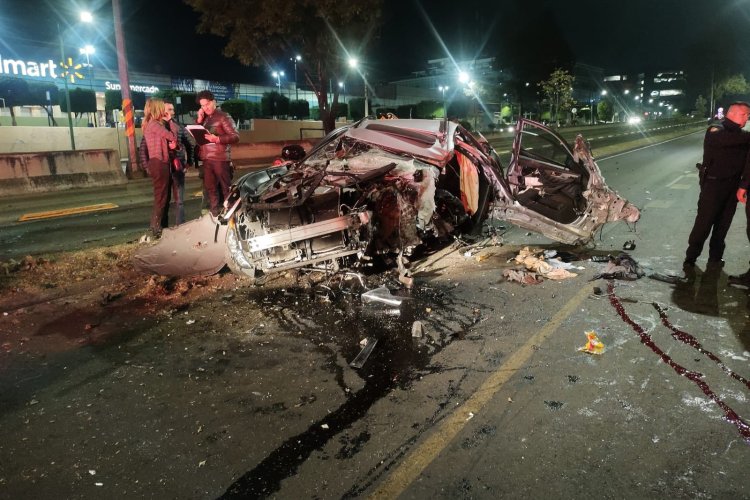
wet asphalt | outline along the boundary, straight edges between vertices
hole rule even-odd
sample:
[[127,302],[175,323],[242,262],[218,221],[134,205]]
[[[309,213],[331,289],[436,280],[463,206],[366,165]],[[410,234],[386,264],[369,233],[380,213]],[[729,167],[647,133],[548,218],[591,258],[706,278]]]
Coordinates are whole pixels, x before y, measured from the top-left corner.
[[[675,285],[647,278],[653,272],[682,276],[680,264],[697,197],[697,181],[691,167],[700,152],[700,137],[694,136],[601,162],[607,182],[644,210],[636,229],[620,224],[608,226],[598,237],[596,248],[566,248],[497,221],[495,236],[504,244],[483,248],[449,247],[422,260],[413,291],[403,290],[392,273],[364,273],[368,290],[385,285],[402,304],[362,303],[360,279],[301,274],[270,280],[261,288],[239,281],[184,309],[135,314],[118,336],[105,344],[52,355],[3,358],[4,407],[0,413],[0,497],[133,498],[344,498],[370,496],[385,498],[526,498],[549,494],[559,498],[750,498],[750,484],[745,469],[750,450],[747,423],[750,419],[750,311],[747,290],[727,286],[727,275],[746,270],[747,242],[740,212],[730,233],[725,267],[709,270],[701,260],[695,274]],[[576,253],[578,278],[525,286],[500,278],[518,249],[525,245]],[[590,281],[604,266],[589,257],[618,253],[629,239],[637,244],[631,254],[648,273],[636,281]],[[606,347],[599,356],[580,352],[592,330]],[[352,368],[365,338],[376,345],[360,368]],[[34,325],[31,331],[53,335],[55,325]],[[412,336],[415,320],[423,325],[421,336]]]

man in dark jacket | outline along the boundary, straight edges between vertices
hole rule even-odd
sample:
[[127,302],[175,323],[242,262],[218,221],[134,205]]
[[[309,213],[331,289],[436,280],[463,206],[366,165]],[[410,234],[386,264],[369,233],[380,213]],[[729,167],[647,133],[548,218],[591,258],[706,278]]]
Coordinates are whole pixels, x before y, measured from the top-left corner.
[[703,162],[700,171],[700,192],[696,217],[688,242],[688,246],[683,267],[689,269],[694,267],[697,259],[701,253],[706,239],[710,236],[708,266],[720,267],[723,263],[722,259],[725,247],[725,239],[736,211],[737,191],[750,149],[750,133],[742,130],[750,115],[750,104],[743,102],[736,102],[730,105],[724,119],[709,126],[704,138]]
[[[747,193],[750,188],[750,152],[747,158],[739,188],[736,195],[739,202],[745,205],[745,211],[747,223],[746,228],[746,233],[749,241],[750,239],[750,205],[747,204]],[[734,284],[743,285],[750,288],[750,269],[744,273],[739,275],[730,275],[728,278],[728,284]]]
[[203,125],[209,132],[205,137],[209,142],[199,147],[199,154],[203,164],[204,187],[208,193],[211,213],[216,217],[221,211],[221,200],[226,199],[232,179],[231,168],[231,144],[239,142],[239,134],[232,117],[218,108],[213,93],[205,90],[197,93],[196,100],[200,107],[197,118],[196,123]]

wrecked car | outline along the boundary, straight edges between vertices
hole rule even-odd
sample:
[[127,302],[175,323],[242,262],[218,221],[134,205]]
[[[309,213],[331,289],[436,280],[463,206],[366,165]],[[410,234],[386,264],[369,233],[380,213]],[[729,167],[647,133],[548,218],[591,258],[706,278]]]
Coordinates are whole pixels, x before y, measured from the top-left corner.
[[[598,228],[613,220],[638,221],[639,210],[608,188],[584,138],[578,136],[572,146],[552,130],[534,121],[519,120],[507,170],[503,169],[497,154],[482,135],[473,135],[457,123],[445,120],[363,120],[332,132],[302,158],[244,175],[233,185],[217,227],[206,241],[205,231],[194,230],[195,241],[187,242],[189,248],[204,252],[214,244],[224,252],[214,249],[216,271],[226,262],[233,272],[251,277],[303,266],[322,266],[329,270],[380,255],[406,256],[427,241],[446,241],[460,234],[478,233],[488,218],[503,220],[563,243],[574,245],[591,243]],[[163,258],[144,250],[139,258],[141,267],[165,274]],[[185,242],[176,241],[181,251],[165,251],[164,256],[186,255]],[[201,223],[210,228],[215,221]],[[211,260],[203,259],[202,268]]]

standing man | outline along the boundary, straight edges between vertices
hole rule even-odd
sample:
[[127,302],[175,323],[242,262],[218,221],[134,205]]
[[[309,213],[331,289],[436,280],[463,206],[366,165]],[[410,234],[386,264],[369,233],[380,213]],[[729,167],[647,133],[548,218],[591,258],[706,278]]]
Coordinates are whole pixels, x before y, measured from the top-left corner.
[[[750,241],[750,205],[747,204],[747,193],[750,188],[750,152],[747,158],[739,188],[737,192],[737,200],[744,205],[747,223],[746,228],[746,233]],[[739,275],[732,275],[728,276],[728,283],[731,284],[742,285],[750,288],[750,270],[749,270]]]
[[165,100],[165,106],[166,116],[165,127],[175,134],[178,140],[178,145],[176,149],[170,151],[171,174],[172,180],[172,195],[176,209],[175,224],[180,225],[185,221],[184,200],[185,176],[185,170],[194,164],[194,140],[181,125],[174,120],[175,112],[174,104]]
[[689,239],[683,268],[688,270],[694,267],[697,259],[701,253],[706,239],[710,236],[708,266],[720,267],[724,264],[722,259],[725,247],[725,239],[731,224],[736,208],[739,182],[750,150],[750,133],[742,130],[750,115],[750,104],[746,102],[735,102],[730,105],[724,119],[709,126],[704,138],[703,162],[700,171],[700,192],[696,217]]
[[201,146],[199,150],[200,157],[203,163],[204,185],[209,197],[211,215],[218,216],[221,211],[221,202],[227,198],[232,177],[231,166],[230,145],[239,142],[239,135],[232,117],[218,108],[212,92],[205,90],[198,93],[196,97],[197,102],[200,106],[196,122],[204,126],[210,132],[205,136],[209,143]]

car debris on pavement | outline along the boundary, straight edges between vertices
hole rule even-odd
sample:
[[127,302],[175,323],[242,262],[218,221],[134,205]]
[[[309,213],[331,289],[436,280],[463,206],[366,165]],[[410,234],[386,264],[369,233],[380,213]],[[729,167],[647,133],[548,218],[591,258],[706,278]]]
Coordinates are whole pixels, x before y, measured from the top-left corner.
[[621,220],[634,223],[641,217],[638,209],[607,186],[586,141],[579,134],[572,145],[550,128],[526,119],[519,119],[509,163],[504,169],[496,152],[481,134],[473,134],[455,122],[444,120],[362,120],[333,131],[304,157],[242,176],[232,187],[223,212],[215,220],[212,216],[164,230],[161,240],[145,246],[134,256],[138,270],[172,276],[186,276],[216,272],[225,265],[238,274],[259,280],[270,273],[305,267],[331,272],[368,265],[377,257],[398,264],[400,282],[409,288],[413,282],[405,262],[424,246],[444,245],[456,238],[479,235],[488,219],[505,221],[565,244],[578,245],[593,243],[595,232],[606,223]]

